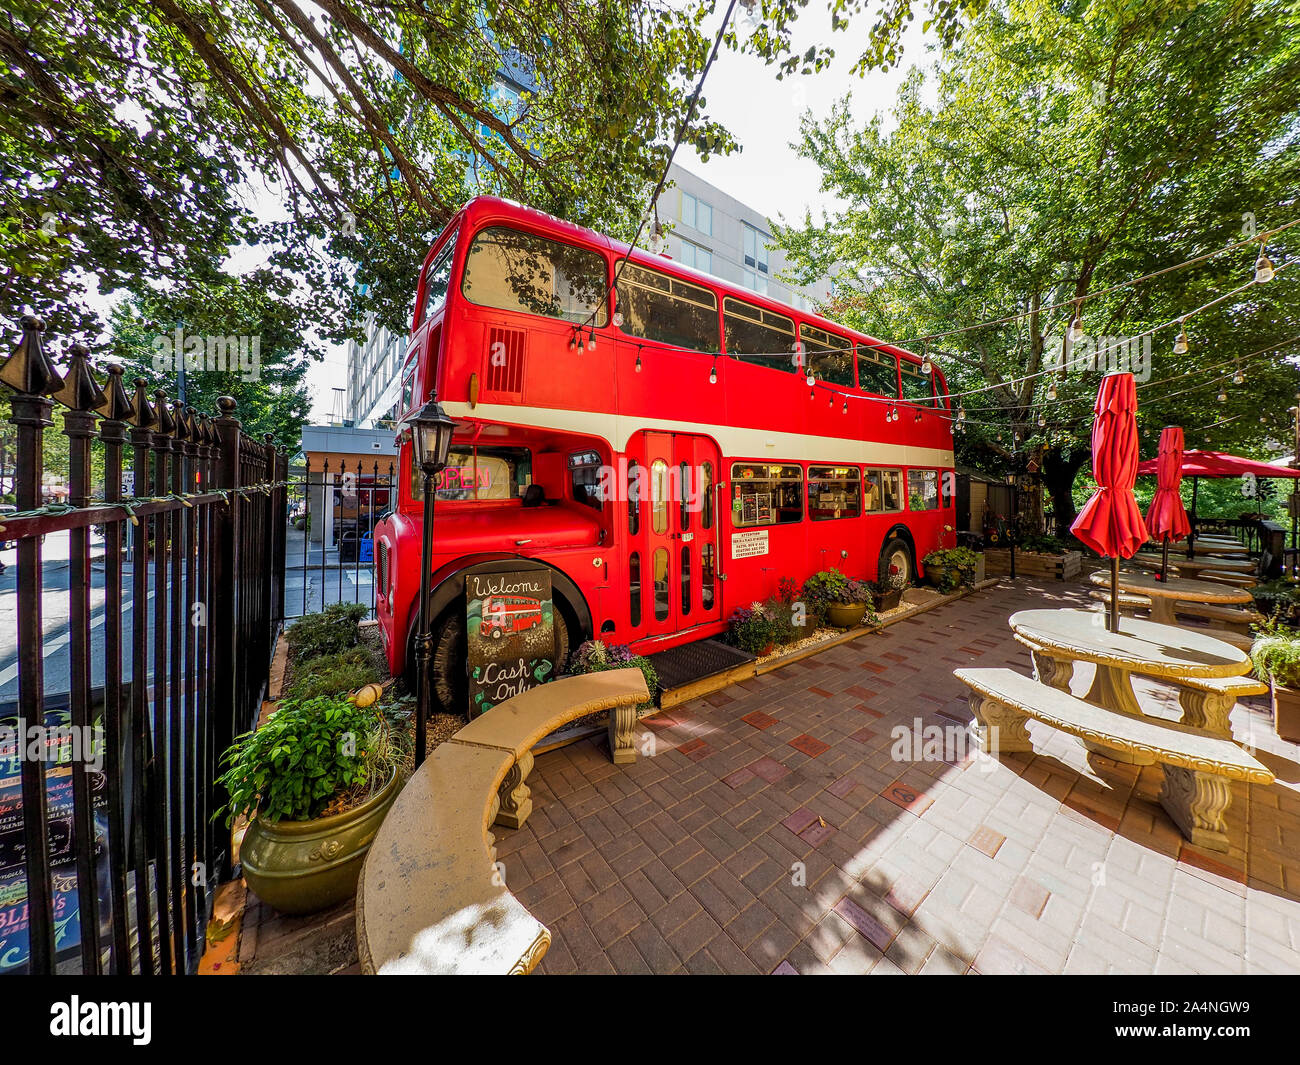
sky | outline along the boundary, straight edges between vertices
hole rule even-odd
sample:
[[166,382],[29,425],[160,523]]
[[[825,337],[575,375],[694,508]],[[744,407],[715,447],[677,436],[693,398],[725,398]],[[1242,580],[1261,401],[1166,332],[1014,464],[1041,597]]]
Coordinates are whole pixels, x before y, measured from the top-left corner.
[[[801,115],[808,109],[817,118],[828,115],[833,104],[847,95],[852,97],[851,114],[863,124],[874,114],[887,112],[908,69],[914,64],[928,65],[927,37],[915,21],[904,38],[904,66],[886,73],[873,72],[861,78],[849,72],[860,50],[852,46],[852,31],[831,33],[829,9],[813,0],[796,26],[793,43],[800,52],[813,42],[831,42],[838,55],[830,67],[817,75],[776,80],[776,69],[755,58],[721,48],[702,91],[708,114],[731,131],[743,150],[702,161],[692,147],[682,146],[674,162],[775,220],[798,221],[811,208],[816,218],[823,209],[835,206],[832,197],[820,191],[820,172],[814,164],[800,158],[791,143],[797,141]],[[346,346],[331,347],[324,361],[311,367],[307,380],[313,396],[312,422],[327,422],[335,402],[334,388],[346,385]],[[717,17],[704,26],[709,37],[715,34],[725,6],[721,5]]]

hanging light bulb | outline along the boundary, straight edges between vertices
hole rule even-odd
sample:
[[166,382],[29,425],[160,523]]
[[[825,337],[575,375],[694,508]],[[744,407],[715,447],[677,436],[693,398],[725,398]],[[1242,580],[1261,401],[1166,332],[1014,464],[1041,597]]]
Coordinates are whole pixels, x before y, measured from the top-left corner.
[[810,370],[806,376],[805,381],[807,385],[811,388],[814,384],[815,379],[813,375]]
[[1227,401],[1227,395],[1226,391],[1222,387],[1218,394],[1217,398],[1220,403],[1223,403]]
[[1050,383],[1047,396],[1048,401],[1056,401],[1058,397],[1057,385],[1054,381]]
[[1266,424],[1267,422],[1267,417],[1265,416],[1261,416],[1258,421],[1262,424]]
[[592,351],[596,350],[597,343],[594,331],[590,331],[587,343],[587,350]]
[[828,392],[828,407],[833,407],[834,401],[834,392]]
[[1181,355],[1187,353],[1189,349],[1189,345],[1185,327],[1185,318],[1180,321],[1180,333],[1174,344],[1173,350],[1175,354]]
[[709,384],[716,384],[717,380],[716,367],[716,357],[715,355],[709,377]]
[[1254,279],[1256,283],[1265,283],[1273,279],[1275,272],[1275,268],[1265,253],[1265,244],[1261,241],[1260,253],[1255,265]]
[[1046,419],[1044,414],[1040,412],[1037,420],[1037,424],[1040,428],[1046,426]]
[[914,422],[920,423],[922,419],[922,412],[918,409],[915,414],[914,418]]
[[1075,313],[1070,325],[1069,338],[1071,343],[1077,343],[1082,340],[1085,335],[1080,311],[1081,304],[1076,300],[1075,307]]
[[847,397],[846,397],[843,404],[842,409],[842,414],[848,414],[848,408]]
[[640,373],[642,372],[642,360],[641,355],[639,350],[638,352],[635,364],[635,372]]
[[957,420],[959,424],[964,422],[966,418],[966,413],[963,405],[959,405]]
[[568,343],[568,349],[571,351],[575,350],[577,346],[577,336],[576,332],[571,337]]
[[1243,371],[1238,367],[1235,372],[1232,380],[1235,385],[1243,384],[1245,379]]
[[927,351],[923,356],[921,367],[922,373],[928,375],[933,373],[933,363]]

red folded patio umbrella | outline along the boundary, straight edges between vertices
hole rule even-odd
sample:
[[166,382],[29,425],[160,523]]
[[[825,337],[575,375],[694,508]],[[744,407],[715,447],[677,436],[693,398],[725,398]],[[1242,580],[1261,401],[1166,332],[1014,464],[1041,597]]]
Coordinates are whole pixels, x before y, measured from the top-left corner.
[[1169,543],[1171,539],[1181,539],[1190,535],[1191,529],[1180,493],[1184,447],[1184,434],[1180,427],[1170,426],[1163,429],[1160,438],[1157,465],[1157,487],[1146,516],[1146,524],[1151,535],[1161,541],[1163,546],[1160,575],[1162,580],[1167,577]]
[[1148,538],[1148,532],[1133,493],[1139,460],[1136,416],[1137,403],[1135,382],[1132,373],[1111,373],[1102,378],[1094,408],[1095,416],[1092,434],[1093,472],[1098,488],[1086,503],[1070,528],[1074,535],[1101,555],[1111,559],[1111,598],[1107,627],[1114,631],[1118,630],[1118,558],[1130,558]]

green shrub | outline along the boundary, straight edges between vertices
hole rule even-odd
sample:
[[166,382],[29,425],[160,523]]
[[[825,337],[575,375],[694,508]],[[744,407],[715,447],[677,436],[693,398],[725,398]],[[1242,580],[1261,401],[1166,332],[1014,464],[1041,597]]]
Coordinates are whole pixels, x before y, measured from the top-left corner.
[[364,604],[340,602],[328,606],[321,612],[304,615],[286,630],[292,661],[296,664],[321,657],[334,655],[357,646],[360,640],[359,625],[369,611]]
[[1265,631],[1255,639],[1250,654],[1256,675],[1262,680],[1270,680],[1279,685],[1290,688],[1300,688],[1300,635],[1277,624],[1265,627]]
[[1300,586],[1284,578],[1262,583],[1249,590],[1259,612],[1267,617],[1273,618],[1285,625],[1294,623],[1300,619]]
[[352,693],[367,684],[379,682],[384,678],[374,664],[369,650],[363,646],[357,646],[335,655],[320,656],[295,665],[293,682],[286,692],[287,697],[300,701],[312,699],[323,695]]
[[257,816],[270,822],[310,820],[321,815],[333,799],[368,783],[383,782],[395,760],[395,750],[388,742],[382,715],[375,707],[359,708],[342,696],[323,696],[303,701],[285,700],[260,728],[237,738],[221,759],[228,768],[218,780],[226,789],[230,800],[214,817],[225,815],[227,825],[237,816]]

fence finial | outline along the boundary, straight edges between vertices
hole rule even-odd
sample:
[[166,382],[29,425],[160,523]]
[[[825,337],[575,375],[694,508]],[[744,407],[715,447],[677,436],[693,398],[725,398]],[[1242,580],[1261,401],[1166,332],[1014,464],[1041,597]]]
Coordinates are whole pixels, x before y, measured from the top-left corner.
[[0,367],[0,381],[19,393],[33,395],[51,395],[58,391],[63,380],[44,351],[41,335],[44,329],[44,322],[34,315],[28,314],[22,317],[23,335],[13,354]]
[[55,400],[73,411],[86,412],[96,411],[105,403],[106,397],[102,389],[92,374],[88,360],[89,350],[83,343],[76,342],[69,346],[70,363],[64,376],[62,388],[52,395]]
[[97,411],[106,421],[130,422],[134,414],[134,407],[126,392],[123,381],[124,369],[120,364],[109,364],[106,369],[109,376],[104,391],[105,399]]
[[154,392],[157,421],[155,433],[164,436],[172,436],[175,430],[175,422],[169,410],[169,405],[165,390],[158,389]]
[[140,429],[151,429],[156,423],[156,415],[147,393],[147,379],[138,376],[134,381],[135,388],[134,411],[131,420],[132,424]]

